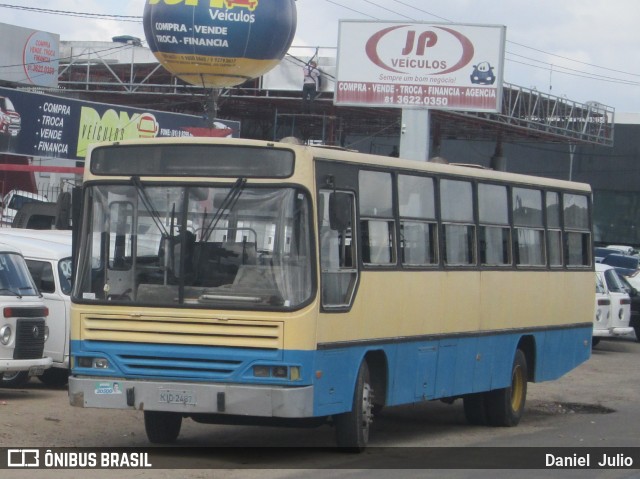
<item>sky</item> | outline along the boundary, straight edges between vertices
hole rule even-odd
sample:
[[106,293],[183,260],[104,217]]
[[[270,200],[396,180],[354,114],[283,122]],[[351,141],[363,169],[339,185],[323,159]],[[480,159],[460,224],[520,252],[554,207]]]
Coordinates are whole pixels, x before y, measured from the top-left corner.
[[[293,47],[319,47],[331,49],[337,47],[339,20],[368,20],[440,23],[502,25],[506,26],[504,81],[581,103],[595,101],[614,108],[618,112],[640,113],[640,29],[637,25],[640,14],[640,0],[433,0],[297,0],[298,25]],[[62,41],[109,41],[115,35],[132,35],[145,39],[141,21],[146,0],[50,0],[42,4],[27,0],[8,0],[0,5],[0,22],[59,34]],[[7,7],[12,6],[34,8],[34,3],[39,8],[64,12],[117,15],[118,20],[55,14]]]

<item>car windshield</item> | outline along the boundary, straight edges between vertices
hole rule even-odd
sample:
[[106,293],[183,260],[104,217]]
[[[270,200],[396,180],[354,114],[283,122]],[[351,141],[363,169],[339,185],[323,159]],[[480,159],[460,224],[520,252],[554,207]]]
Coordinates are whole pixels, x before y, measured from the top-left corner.
[[16,253],[5,253],[0,253],[0,296],[36,296],[40,295],[32,279],[23,257]]
[[629,256],[625,255],[614,254],[610,254],[603,259],[602,262],[611,266],[634,270],[638,269],[639,261],[638,257]]
[[604,277],[608,288],[610,292],[623,293],[627,293],[627,290],[620,276],[616,270],[612,269],[609,269],[604,272]]
[[135,178],[130,185],[98,185],[87,189],[85,217],[89,227],[83,230],[78,280],[74,293],[75,298],[84,301],[118,301],[152,305],[185,305],[210,308],[282,309],[295,308],[310,299],[312,292],[310,221],[309,198],[302,190],[292,187],[279,188],[247,187],[244,180],[239,180],[232,186],[173,186],[145,184]]

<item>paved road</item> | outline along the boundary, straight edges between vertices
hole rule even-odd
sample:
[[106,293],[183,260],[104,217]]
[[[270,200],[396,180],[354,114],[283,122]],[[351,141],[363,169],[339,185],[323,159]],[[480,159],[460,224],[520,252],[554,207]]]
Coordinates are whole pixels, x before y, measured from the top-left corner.
[[[640,390],[640,344],[630,339],[604,340],[595,348],[589,361],[557,381],[530,385],[525,416],[517,428],[491,428],[466,425],[460,400],[451,405],[438,402],[387,409],[375,418],[371,441],[372,448],[359,456],[334,451],[334,430],[328,426],[312,429],[296,429],[236,426],[204,425],[185,420],[178,444],[185,447],[212,447],[231,446],[239,449],[215,451],[212,457],[195,456],[192,462],[205,468],[227,469],[223,471],[192,470],[179,473],[167,470],[137,471],[32,471],[28,474],[11,471],[0,471],[0,477],[67,478],[211,477],[242,478],[300,477],[300,471],[292,468],[309,469],[324,468],[304,473],[316,477],[390,477],[381,470],[400,465],[405,460],[415,459],[416,448],[433,447],[455,447],[463,459],[466,447],[531,446],[546,448],[561,447],[640,447],[640,402],[637,395]],[[148,446],[141,413],[133,411],[82,409],[69,407],[66,390],[47,388],[34,379],[24,389],[0,391],[0,447],[72,447],[79,446],[144,448]],[[590,472],[580,471],[528,471],[525,477],[635,477],[640,478],[640,469]],[[392,474],[401,477],[487,477],[488,471],[459,470],[455,471],[403,471]],[[266,446],[282,448],[266,453],[244,455],[241,448]],[[514,471],[494,471],[490,477],[514,477]],[[401,447],[390,454],[386,447]],[[254,464],[257,469],[246,469],[246,464]],[[291,447],[307,447],[292,452]],[[372,465],[374,469],[360,470]],[[171,449],[165,457],[172,457]]]

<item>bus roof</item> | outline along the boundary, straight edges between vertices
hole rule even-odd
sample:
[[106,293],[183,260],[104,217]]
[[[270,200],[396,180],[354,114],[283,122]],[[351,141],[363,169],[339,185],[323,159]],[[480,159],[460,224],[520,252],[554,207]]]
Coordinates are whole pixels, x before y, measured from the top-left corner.
[[[270,141],[230,138],[181,137],[179,138],[162,138],[131,140],[107,143],[97,143],[90,145],[87,158],[91,157],[93,150],[100,147],[112,146],[116,147],[121,146],[144,145],[148,146],[157,145],[194,145],[198,144],[225,145],[278,148],[292,150],[299,154],[298,159],[310,154],[315,159],[367,165],[374,167],[386,167],[398,170],[409,170],[480,179],[494,180],[553,188],[590,192],[591,188],[589,184],[551,178],[498,171],[487,168],[480,168],[469,165],[438,163],[426,161],[419,161],[358,152],[337,147],[310,146]],[[90,163],[88,160],[85,164],[85,171],[90,177]]]

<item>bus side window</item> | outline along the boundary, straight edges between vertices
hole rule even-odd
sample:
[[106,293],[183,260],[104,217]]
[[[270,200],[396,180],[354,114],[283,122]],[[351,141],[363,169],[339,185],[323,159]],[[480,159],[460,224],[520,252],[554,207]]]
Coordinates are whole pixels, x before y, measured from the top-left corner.
[[[319,202],[320,259],[322,275],[322,303],[325,308],[344,308],[349,307],[357,279],[357,269],[355,265],[354,212],[355,197],[349,193],[326,191],[320,191]],[[332,208],[336,210],[335,214],[330,213]]]
[[363,170],[359,171],[359,191],[360,225],[362,248],[362,260],[365,265],[372,266],[387,266],[396,264],[395,243],[395,221],[393,211],[392,177],[390,173]]

